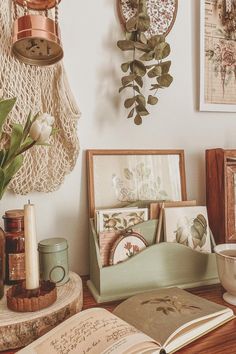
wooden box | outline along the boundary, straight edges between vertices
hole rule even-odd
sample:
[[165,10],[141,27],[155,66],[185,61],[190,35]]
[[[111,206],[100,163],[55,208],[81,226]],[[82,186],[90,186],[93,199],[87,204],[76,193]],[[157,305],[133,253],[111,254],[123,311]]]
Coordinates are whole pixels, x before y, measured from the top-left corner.
[[[185,288],[214,284],[219,282],[217,272],[215,254],[207,254],[198,252],[180,244],[162,242],[162,243],[152,245],[133,257],[122,263],[107,267],[102,267],[99,250],[98,238],[94,226],[94,221],[90,218],[90,279],[87,284],[95,299],[99,303],[123,299],[138,293],[162,287],[179,286]],[[147,223],[147,228],[151,225],[149,220],[143,226]]]
[[236,217],[235,213],[236,197],[236,150],[224,150],[219,148],[217,149],[211,149],[206,151],[206,200],[210,227],[213,233],[216,243],[232,243],[236,242]]

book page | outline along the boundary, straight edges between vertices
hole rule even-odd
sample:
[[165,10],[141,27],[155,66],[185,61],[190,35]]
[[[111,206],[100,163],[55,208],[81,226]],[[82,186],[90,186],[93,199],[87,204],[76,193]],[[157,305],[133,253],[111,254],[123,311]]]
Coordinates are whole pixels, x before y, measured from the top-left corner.
[[227,307],[219,305],[199,297],[179,288],[158,289],[158,290],[136,295],[117,306],[114,312],[114,314],[132,325],[155,340],[163,346],[174,333],[183,326],[189,324],[196,320],[196,322],[213,315],[221,314],[223,312],[229,312],[229,316],[231,316],[231,312]]
[[[99,353],[108,354],[113,354],[124,353],[139,343],[152,342],[154,341],[149,337],[115,316],[106,310],[98,308],[84,311],[70,318],[25,348],[18,353],[23,354],[35,354],[33,353],[42,354],[48,353],[53,354],[95,354]],[[132,353],[132,351],[127,353]]]

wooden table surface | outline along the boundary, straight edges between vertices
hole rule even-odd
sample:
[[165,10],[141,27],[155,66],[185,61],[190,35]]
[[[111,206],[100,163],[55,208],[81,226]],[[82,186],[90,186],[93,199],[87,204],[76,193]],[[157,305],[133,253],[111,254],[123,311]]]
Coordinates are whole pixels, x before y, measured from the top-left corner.
[[[177,352],[175,353],[182,354],[236,354],[236,318],[213,331],[195,341]],[[217,284],[209,286],[190,289],[187,290],[194,294],[215,302],[219,304],[225,305],[232,308],[236,313],[236,307],[228,305],[224,302],[222,298],[223,290],[221,286]],[[112,311],[120,301],[106,304],[97,304],[90,293],[86,285],[86,278],[84,278],[84,303],[83,310],[93,307],[101,307],[105,308],[110,311]],[[16,353],[16,351],[9,351],[7,352],[0,352],[1,354],[5,353],[10,354]]]

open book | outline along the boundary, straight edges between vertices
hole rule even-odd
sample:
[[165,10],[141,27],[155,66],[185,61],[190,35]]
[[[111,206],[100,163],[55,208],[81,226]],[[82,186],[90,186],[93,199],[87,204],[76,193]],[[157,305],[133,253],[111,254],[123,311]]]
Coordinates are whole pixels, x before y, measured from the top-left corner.
[[160,353],[161,349],[167,353],[171,353],[211,330],[234,318],[234,314],[232,310],[224,306],[219,305],[189,293],[184,290],[177,288],[170,288],[168,289],[160,289],[150,292],[137,295],[121,303],[115,310],[113,314],[102,308],[95,308],[84,311],[73,316],[25,348],[19,351],[20,354],[46,354],[44,353],[56,354],[60,353],[81,354],[142,354]]

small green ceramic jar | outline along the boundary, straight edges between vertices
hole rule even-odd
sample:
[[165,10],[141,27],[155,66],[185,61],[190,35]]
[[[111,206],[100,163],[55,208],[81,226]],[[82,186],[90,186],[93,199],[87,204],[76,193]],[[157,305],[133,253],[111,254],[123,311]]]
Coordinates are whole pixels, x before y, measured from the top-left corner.
[[43,280],[49,280],[56,283],[57,287],[58,286],[65,284],[69,279],[68,253],[68,244],[66,239],[60,238],[49,238],[51,239],[46,239],[39,242],[38,246],[40,267],[40,278]]

